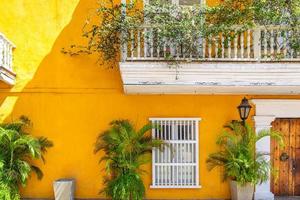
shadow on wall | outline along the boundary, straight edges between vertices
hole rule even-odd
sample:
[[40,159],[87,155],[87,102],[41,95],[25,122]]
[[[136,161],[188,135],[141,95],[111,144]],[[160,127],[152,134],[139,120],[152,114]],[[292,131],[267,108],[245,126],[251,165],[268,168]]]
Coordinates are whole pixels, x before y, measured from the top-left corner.
[[[9,113],[9,116],[3,116],[5,121],[10,121],[17,118],[21,115],[26,115],[32,120],[33,124],[32,133],[35,135],[44,135],[54,142],[54,148],[50,149],[46,157],[46,165],[39,164],[45,173],[44,179],[38,182],[35,176],[29,181],[28,186],[22,192],[24,197],[36,198],[44,197],[46,198],[53,197],[52,182],[56,179],[64,177],[73,177],[77,179],[77,197],[82,196],[86,198],[95,197],[99,197],[98,193],[102,183],[102,178],[99,174],[98,156],[93,155],[93,146],[99,130],[107,125],[107,121],[102,122],[106,112],[104,107],[99,109],[99,104],[102,104],[102,94],[111,94],[120,95],[122,92],[121,82],[118,70],[114,69],[107,70],[107,66],[100,66],[97,62],[98,58],[94,55],[88,56],[83,55],[75,57],[71,57],[61,53],[61,49],[75,43],[79,43],[84,42],[81,36],[82,27],[88,14],[96,8],[96,1],[92,0],[80,0],[74,11],[72,18],[69,24],[64,28],[56,39],[49,54],[43,58],[32,78],[21,91],[4,94],[0,100],[1,105],[0,109],[1,113]],[[46,29],[31,33],[38,38],[45,32],[50,30]],[[24,41],[24,46],[19,49],[25,48],[36,41]],[[60,23],[54,20],[46,23]],[[35,15],[34,9],[31,14]],[[45,42],[51,41],[46,38]],[[15,34],[21,34],[22,30],[21,31]],[[112,115],[109,119],[113,119]]]

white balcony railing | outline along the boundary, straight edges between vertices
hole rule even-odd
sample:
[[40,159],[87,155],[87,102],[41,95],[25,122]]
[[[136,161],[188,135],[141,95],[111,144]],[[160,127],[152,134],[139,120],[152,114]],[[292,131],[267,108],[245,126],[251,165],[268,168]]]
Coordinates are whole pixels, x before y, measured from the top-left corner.
[[199,38],[193,45],[196,46],[196,50],[191,53],[187,53],[182,45],[175,46],[168,42],[160,41],[156,34],[157,28],[149,27],[145,27],[130,32],[130,42],[123,47],[122,55],[123,61],[128,61],[165,60],[169,58],[177,60],[206,61],[300,61],[300,53],[293,51],[288,39],[291,34],[293,34],[292,31],[285,27],[281,26],[271,26],[269,27],[260,27],[253,30],[249,30],[238,34],[233,38],[227,38],[221,34],[217,36],[203,39]]
[[2,81],[10,85],[12,85],[15,83],[15,79],[16,75],[13,71],[13,50],[15,47],[15,45],[7,39],[4,35],[0,33],[0,81]]
[[7,39],[4,35],[0,33],[0,66],[10,71],[12,71],[13,52],[13,50],[15,47],[15,45]]

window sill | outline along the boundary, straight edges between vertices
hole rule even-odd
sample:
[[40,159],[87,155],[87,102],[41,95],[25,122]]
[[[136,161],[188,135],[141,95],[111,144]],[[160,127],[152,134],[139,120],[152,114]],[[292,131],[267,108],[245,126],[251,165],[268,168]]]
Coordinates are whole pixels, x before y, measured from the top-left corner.
[[164,186],[158,186],[150,185],[150,189],[201,189],[202,187],[201,185],[191,186],[166,186],[168,185]]

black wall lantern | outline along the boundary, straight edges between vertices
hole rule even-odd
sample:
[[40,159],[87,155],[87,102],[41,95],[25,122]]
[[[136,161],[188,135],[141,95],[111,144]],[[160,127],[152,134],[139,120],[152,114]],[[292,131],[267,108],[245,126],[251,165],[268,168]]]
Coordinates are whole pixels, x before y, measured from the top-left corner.
[[244,97],[241,102],[241,104],[237,107],[239,112],[240,117],[243,122],[245,122],[245,119],[246,121],[250,113],[250,111],[252,107],[249,103],[248,99]]

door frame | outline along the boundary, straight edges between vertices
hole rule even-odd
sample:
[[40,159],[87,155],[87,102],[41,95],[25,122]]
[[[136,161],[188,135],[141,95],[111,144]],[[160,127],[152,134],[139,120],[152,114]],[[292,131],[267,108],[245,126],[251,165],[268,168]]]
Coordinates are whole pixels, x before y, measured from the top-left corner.
[[[277,118],[300,118],[300,100],[292,99],[252,99],[251,101],[255,106],[255,116],[252,117],[254,122],[256,132],[263,130],[270,130],[272,126],[272,122]],[[260,185],[256,185],[256,190],[254,196],[255,200],[262,200],[260,199],[273,200],[275,195],[271,192],[271,183],[269,179],[268,181]],[[270,137],[266,137],[259,141],[256,145],[256,150],[265,152],[270,153],[271,151],[271,142]]]

